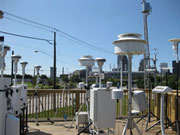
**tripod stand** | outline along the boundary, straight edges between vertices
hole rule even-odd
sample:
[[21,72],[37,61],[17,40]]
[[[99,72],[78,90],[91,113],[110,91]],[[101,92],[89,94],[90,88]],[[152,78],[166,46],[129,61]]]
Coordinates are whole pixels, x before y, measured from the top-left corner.
[[[69,94],[69,88],[68,88],[66,83],[62,92],[62,97],[60,97],[60,104],[61,104],[61,101],[65,102],[63,100],[69,98],[70,101],[72,100],[72,97],[70,96],[70,94]],[[60,109],[59,104],[57,103],[57,108],[55,109],[55,115],[54,115],[54,118],[57,117],[59,109]],[[70,102],[69,102],[69,104],[67,103],[67,101],[65,100],[66,103],[66,107],[68,105],[70,106]],[[64,117],[64,119],[67,119],[67,115],[66,114],[63,116]],[[68,93],[68,94],[65,95],[65,91],[68,91],[68,92],[66,92],[66,93]],[[64,96],[65,96],[65,99]],[[73,104],[73,102],[72,103]],[[58,102],[59,102],[59,101]],[[61,105],[60,105],[61,106]]]
[[[173,124],[172,123],[168,116],[167,111],[168,95],[166,92],[165,98],[165,102],[166,100],[165,105],[165,117],[164,118],[166,127],[165,125],[165,129],[169,127],[171,125],[172,129],[173,128],[171,124]],[[162,68],[162,71],[163,69],[166,73],[166,86],[168,86],[168,76],[167,78],[169,69],[167,68]],[[157,134],[161,132],[161,130],[157,132]],[[159,124],[160,122],[161,121],[156,122]]]
[[92,123],[90,119],[89,108],[89,100],[87,99],[89,99],[88,95],[88,91],[90,90],[89,86],[87,86],[85,87],[86,91],[85,96],[85,101],[80,107],[78,111],[73,119],[73,120],[68,129],[69,132],[69,130],[72,126],[77,116],[78,116],[84,105],[86,105],[87,111],[88,120],[88,124],[81,132],[80,130],[79,134],[83,132],[82,131],[84,131],[84,130],[89,128],[89,131],[87,132],[91,133],[91,129],[90,126]]
[[[44,110],[43,107],[43,105],[41,101],[40,100],[40,98],[38,96],[39,82],[40,78],[39,77],[39,73],[41,66],[37,65],[33,67],[36,69],[37,73],[37,80],[35,90],[35,95],[34,93],[36,103],[35,110],[35,117],[36,121],[35,119],[36,125],[37,126],[39,126],[38,119],[38,110],[40,110],[39,105],[39,103],[41,103],[43,111]],[[39,98],[39,101],[38,99]]]
[[147,120],[145,130],[148,131],[149,130],[148,125],[149,122],[151,122],[151,118],[152,116],[158,119],[159,119],[151,110],[151,94],[150,90],[151,92],[150,79],[150,72],[149,74],[149,79],[148,77],[149,81],[149,85],[148,96],[148,103],[149,101],[148,108],[148,112],[140,118],[137,122],[138,123],[146,117],[147,117]]

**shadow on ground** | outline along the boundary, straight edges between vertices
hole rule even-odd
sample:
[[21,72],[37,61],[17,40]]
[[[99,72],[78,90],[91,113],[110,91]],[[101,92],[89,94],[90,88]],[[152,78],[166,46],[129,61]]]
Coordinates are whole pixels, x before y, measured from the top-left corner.
[[34,131],[32,132],[28,132],[27,135],[53,135],[51,134],[40,131]]

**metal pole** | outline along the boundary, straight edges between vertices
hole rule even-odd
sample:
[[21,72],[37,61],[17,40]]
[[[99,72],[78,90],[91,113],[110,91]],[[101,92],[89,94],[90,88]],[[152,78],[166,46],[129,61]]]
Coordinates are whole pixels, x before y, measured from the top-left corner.
[[[13,85],[13,80],[14,76],[13,71],[13,60],[11,60],[11,85]],[[12,55],[14,55],[14,51],[12,51]]]
[[[144,89],[148,89],[149,81],[149,79],[148,74],[147,74],[145,69],[148,68],[149,70],[150,66],[150,57],[149,46],[148,31],[147,17],[149,14],[149,10],[146,11],[145,9],[143,12],[142,10],[143,15],[144,29],[144,38],[147,42],[146,47],[146,51],[144,55]],[[146,0],[142,0],[142,4],[145,4],[146,2]]]
[[39,71],[37,71],[37,78],[36,83],[35,94],[36,108],[36,117],[35,115],[36,121],[36,126],[39,126],[38,119],[38,107],[39,103],[38,96],[39,82]]
[[56,32],[54,32],[54,62],[53,60],[54,64],[54,68],[53,66],[54,70],[53,83],[53,87],[55,90],[56,86]]
[[33,80],[33,89],[35,86],[35,67],[34,67]]
[[162,135],[165,135],[165,133],[164,129],[165,131],[164,126],[164,94],[161,94],[161,114],[160,118],[161,116],[160,120],[161,126],[161,131]]
[[[123,66],[122,62],[123,64],[122,59],[120,65],[121,63],[121,70],[120,77],[121,75],[120,79],[121,85],[120,83],[120,88],[123,89],[122,87],[123,87],[122,72],[123,70]],[[122,107],[123,109],[122,104],[122,99],[120,99],[120,117],[122,114]]]
[[[176,68],[177,72],[177,85],[176,98],[176,118],[177,124],[179,120],[178,119],[178,113],[179,115],[178,110],[178,87],[179,73],[179,64],[178,51],[178,44],[177,46],[177,61],[176,62],[177,66],[177,70]],[[178,125],[177,128],[179,128]]]
[[24,85],[24,76],[26,75],[22,74],[22,85]]
[[[167,126],[168,122],[168,114],[167,110],[168,104],[168,94],[166,92],[165,98],[166,102],[165,103],[165,119],[166,117],[165,123]],[[166,86],[168,86],[168,79],[167,75],[168,73],[168,69],[166,72]]]
[[154,88],[156,85],[157,80],[156,77],[157,69],[156,65],[157,59],[157,51],[156,53],[157,49],[156,48],[152,49],[155,51],[154,56],[154,57],[153,61],[155,70],[154,75],[154,80],[155,78],[154,84]]
[[121,75],[120,80],[121,84],[120,86],[122,89],[123,84],[122,86],[123,82],[122,77],[122,72],[123,70],[122,59],[120,65],[121,63]]
[[103,67],[99,66],[99,88],[101,88],[101,74],[102,68]]
[[88,66],[86,66],[86,84],[88,84]]
[[132,55],[128,55],[128,123],[129,121],[128,126],[131,131],[133,129],[132,120],[131,114],[132,112],[132,92],[131,88],[132,84],[132,66],[131,68],[132,64]]

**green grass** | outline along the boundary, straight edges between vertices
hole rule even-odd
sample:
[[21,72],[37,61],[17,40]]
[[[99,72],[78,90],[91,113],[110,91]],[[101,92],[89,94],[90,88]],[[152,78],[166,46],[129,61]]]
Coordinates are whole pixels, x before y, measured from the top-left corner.
[[[75,115],[75,105],[74,107],[72,106],[67,106],[69,107],[59,108],[57,110],[51,109],[53,110],[46,110],[38,113],[38,118],[54,118],[52,117],[57,118],[72,117],[76,116]],[[31,113],[33,114],[30,114],[29,113],[28,118],[34,118],[36,117],[36,113]],[[82,108],[82,111],[86,111],[86,107],[85,104]]]

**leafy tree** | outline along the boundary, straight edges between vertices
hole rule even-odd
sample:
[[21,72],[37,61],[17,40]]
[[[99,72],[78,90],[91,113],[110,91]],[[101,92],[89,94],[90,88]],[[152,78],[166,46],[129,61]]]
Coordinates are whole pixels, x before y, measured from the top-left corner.
[[69,81],[74,83],[78,83],[82,81],[81,80],[78,75],[74,75],[70,77]]
[[64,75],[66,74],[60,76],[63,82],[64,81],[66,83],[68,83],[69,82],[68,75]]
[[44,73],[42,76],[41,74],[41,79],[48,79],[48,78]]
[[25,79],[32,79],[33,77],[33,76],[29,74],[25,74],[24,78],[25,76]]

